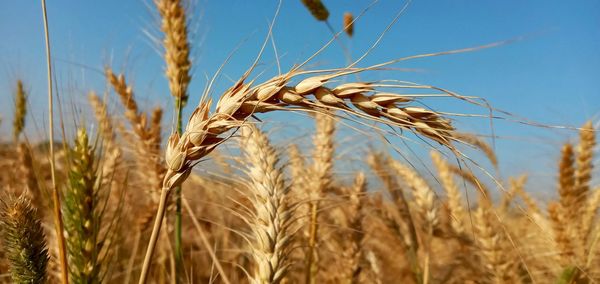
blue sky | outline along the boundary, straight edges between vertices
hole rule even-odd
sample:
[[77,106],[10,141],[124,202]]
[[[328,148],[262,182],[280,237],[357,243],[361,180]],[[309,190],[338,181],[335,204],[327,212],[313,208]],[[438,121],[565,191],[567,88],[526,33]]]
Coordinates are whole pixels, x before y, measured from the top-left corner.
[[[364,79],[399,79],[440,86],[464,95],[484,97],[494,106],[531,120],[550,125],[579,126],[587,119],[597,119],[600,112],[600,91],[597,86],[600,68],[600,1],[488,1],[427,0],[413,1],[379,46],[364,60],[362,67],[405,56],[479,45],[524,36],[524,40],[500,47],[463,54],[415,60],[396,65],[401,68],[416,68],[421,72],[387,72],[365,75]],[[61,98],[65,103],[64,113],[71,117],[88,111],[85,107],[71,107],[86,104],[86,94],[89,90],[104,91],[105,84],[99,70],[109,63],[117,69],[125,71],[135,88],[136,94],[148,107],[159,104],[171,108],[167,84],[162,73],[162,59],[146,32],[157,35],[157,24],[151,1],[78,1],[48,0],[48,9],[57,80]],[[253,60],[266,34],[268,22],[274,15],[277,1],[199,1],[192,4],[194,81],[191,86],[190,111],[206,83],[205,76],[211,76],[236,45],[242,45],[225,69],[216,89],[223,90],[231,83],[228,78],[237,79]],[[0,1],[0,88],[2,94],[0,112],[4,118],[0,131],[9,134],[12,111],[11,93],[16,78],[23,78],[31,92],[30,106],[40,115],[46,111],[45,58],[40,5],[38,1],[7,1]],[[554,167],[559,145],[575,135],[572,131],[546,129],[502,121],[495,121],[495,132],[504,138],[497,140],[497,150],[506,175],[543,167]],[[323,23],[315,21],[297,0],[284,0],[274,31],[274,37],[284,70],[306,58],[330,38],[331,34]],[[355,59],[367,49],[401,8],[405,2],[383,0],[373,6],[355,26],[354,39],[343,39]],[[372,2],[358,1],[324,1],[331,13],[329,21],[338,29],[345,10],[357,15]],[[313,62],[318,67],[339,67],[345,63],[340,47],[334,44]],[[430,105],[452,112],[484,112],[447,100],[441,100]],[[477,120],[460,121],[460,128],[489,134],[488,121]],[[261,71],[265,69],[265,77],[277,73],[273,52],[269,49],[262,60]],[[295,123],[301,127],[309,121],[299,116],[287,120],[285,115],[275,115],[273,120]],[[43,133],[44,117],[36,114],[35,119],[40,129],[34,129],[30,122],[30,132]],[[552,172],[545,171],[550,179]]]

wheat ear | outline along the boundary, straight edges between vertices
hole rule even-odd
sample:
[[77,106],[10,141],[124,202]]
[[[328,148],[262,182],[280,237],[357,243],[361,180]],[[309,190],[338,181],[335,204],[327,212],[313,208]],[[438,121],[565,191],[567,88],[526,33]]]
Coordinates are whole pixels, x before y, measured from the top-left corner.
[[345,12],[343,18],[343,22],[344,30],[349,37],[352,37],[354,33],[354,18],[351,12]]
[[67,243],[70,259],[70,279],[76,283],[95,283],[101,280],[100,270],[98,238],[100,223],[98,212],[98,182],[94,149],[90,146],[87,134],[84,129],[79,129],[71,156],[69,175],[69,185],[65,193],[64,208],[65,229],[69,235]]
[[438,152],[432,150],[431,154],[432,160],[438,172],[443,188],[446,192],[449,212],[451,216],[451,227],[456,233],[461,234],[464,232],[464,222],[466,215],[465,207],[463,207],[461,195],[460,191],[454,180],[454,177],[447,163]]
[[505,235],[502,234],[504,231],[496,226],[494,214],[490,213],[491,208],[484,204],[475,211],[473,220],[475,231],[475,238],[479,248],[479,251],[485,264],[484,269],[491,278],[491,283],[518,283],[518,273],[515,269],[516,266],[511,255],[511,247]]
[[[292,87],[286,86],[292,78],[305,73],[295,70],[269,80],[265,83],[255,86],[245,83],[248,72],[219,98],[214,113],[210,114],[211,100],[203,99],[192,114],[184,132],[180,135],[176,133],[170,136],[165,153],[168,168],[163,180],[160,201],[154,228],[148,247],[139,283],[145,283],[167,202],[172,189],[184,182],[196,162],[211,152],[221,143],[228,139],[227,131],[238,129],[250,115],[256,113],[286,110],[296,110],[320,112],[324,106],[338,110],[365,119],[410,130],[436,141],[451,148],[453,128],[449,121],[435,112],[418,107],[411,107],[399,105],[412,101],[411,97],[395,94],[375,92],[377,87],[387,86],[379,83],[346,83],[332,89],[325,87],[326,83],[335,78],[368,70],[370,69],[346,69],[306,78]],[[348,106],[349,101],[356,109]],[[313,101],[308,96],[315,96]]]
[[10,262],[10,275],[13,283],[34,283],[39,284],[46,283],[47,279],[46,270],[49,258],[44,232],[42,225],[37,215],[37,211],[23,195],[18,198],[10,197],[5,197],[1,203],[0,220],[2,227],[1,233],[6,256]]
[[430,276],[430,272],[431,244],[434,229],[439,226],[438,209],[435,203],[435,195],[433,191],[424,179],[413,169],[397,161],[393,161],[392,166],[403,180],[412,190],[412,194],[416,207],[417,214],[424,223],[426,234],[423,239],[425,254],[423,261],[423,283],[428,283]]
[[[575,194],[577,195],[578,205],[584,209],[581,211],[585,217],[586,213],[587,202],[592,200],[588,198],[590,190],[590,184],[593,168],[594,148],[596,144],[595,130],[591,121],[587,121],[580,131],[580,140],[576,150],[577,152],[575,176]],[[579,224],[579,230],[578,234],[581,238],[581,242],[584,246],[587,242],[588,230],[589,226],[585,218],[581,218]]]
[[319,21],[325,21],[327,20],[329,16],[329,12],[322,2],[323,1],[317,0],[302,0],[303,5],[307,8],[312,15]]
[[349,283],[359,283],[361,270],[362,272],[363,245],[365,234],[362,223],[364,218],[363,206],[364,202],[363,199],[367,189],[366,179],[364,173],[360,172],[355,176],[354,184],[350,190],[348,195],[350,209],[347,217],[349,227],[351,230],[351,236],[348,248],[345,250],[343,255],[348,258],[350,266],[349,267],[346,278]]
[[[181,0],[155,0],[154,2],[161,17],[161,29],[164,35],[163,41],[164,51],[164,57],[166,64],[165,74],[169,82],[170,93],[175,99],[176,127],[178,133],[182,132],[182,110],[188,102],[188,86],[191,80],[190,70],[191,66],[186,17],[186,10]],[[181,187],[177,187],[175,222],[175,239],[176,277],[179,283],[183,274],[182,222]]]
[[252,192],[250,199],[256,212],[250,221],[255,241],[252,245],[252,253],[256,267],[250,283],[279,283],[285,276],[289,265],[288,256],[290,252],[292,237],[290,228],[293,215],[293,210],[288,206],[289,192],[290,188],[284,184],[283,170],[278,166],[279,157],[274,148],[270,145],[267,137],[254,126],[249,125],[242,129],[242,137],[241,144],[245,158],[248,162],[247,171],[251,181],[249,186]]
[[309,209],[309,218],[308,227],[309,231],[307,255],[306,260],[306,283],[315,283],[317,274],[319,269],[319,257],[317,249],[319,242],[318,238],[319,220],[319,207],[321,200],[330,187],[332,180],[334,145],[335,120],[327,114],[317,113],[315,118],[316,124],[316,132],[313,141],[314,145],[313,160],[313,164],[309,178],[309,194],[310,198]]
[[23,130],[25,126],[25,121],[27,110],[27,94],[24,87],[22,80],[17,80],[17,83],[15,97],[15,111],[13,123],[13,138],[15,142],[18,141],[19,137]]

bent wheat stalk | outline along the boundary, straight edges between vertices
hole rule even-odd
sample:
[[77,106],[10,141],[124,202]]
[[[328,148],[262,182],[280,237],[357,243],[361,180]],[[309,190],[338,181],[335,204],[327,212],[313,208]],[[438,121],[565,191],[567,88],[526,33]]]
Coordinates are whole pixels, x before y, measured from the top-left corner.
[[[163,180],[161,197],[154,228],[139,283],[144,283],[164,213],[165,205],[172,190],[185,181],[195,164],[231,136],[230,131],[236,131],[252,114],[276,111],[293,111],[324,112],[324,108],[338,110],[358,118],[383,123],[389,126],[411,131],[453,149],[452,143],[454,129],[449,120],[436,112],[425,108],[407,105],[418,98],[413,96],[377,91],[381,87],[395,87],[400,88],[408,86],[378,82],[358,82],[341,84],[332,88],[325,86],[329,82],[340,77],[368,70],[372,68],[348,68],[336,70],[304,71],[294,70],[275,77],[261,84],[253,86],[253,81],[246,83],[248,72],[219,98],[214,112],[210,113],[211,99],[203,99],[192,114],[184,132],[180,135],[176,133],[172,134],[168,141],[165,156],[168,169]],[[290,83],[293,78],[301,75],[321,73],[304,79],[294,85]]]

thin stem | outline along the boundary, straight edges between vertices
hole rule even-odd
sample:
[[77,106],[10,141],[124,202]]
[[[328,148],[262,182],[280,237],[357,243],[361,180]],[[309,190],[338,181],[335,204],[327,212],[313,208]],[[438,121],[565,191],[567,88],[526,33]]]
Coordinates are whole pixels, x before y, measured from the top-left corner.
[[[202,243],[212,259],[213,263],[220,274],[223,283],[227,284],[231,283],[227,277],[225,271],[222,266],[210,244],[207,237],[199,223],[197,219],[192,217],[191,219],[198,233]],[[189,216],[193,216],[193,211],[187,200],[183,199],[183,204],[188,212]]]
[[63,284],[69,284],[68,273],[68,264],[65,240],[63,230],[64,225],[62,219],[60,205],[60,197],[56,183],[54,146],[54,137],[53,132],[54,128],[53,113],[53,93],[52,78],[51,57],[49,33],[46,4],[44,0],[41,1],[43,15],[47,61],[48,98],[49,116],[49,137],[50,163],[52,187],[53,211],[56,234],[58,239],[59,252],[62,280]]
[[141,230],[137,230],[135,237],[132,251],[128,264],[126,276],[124,283],[130,283],[130,281],[135,263],[135,258],[136,258],[139,247],[141,236]]
[[[175,253],[176,271],[175,275],[176,279],[176,283],[181,283],[181,278],[184,269],[182,240],[182,205],[181,203],[182,187],[178,185],[175,189],[176,202],[175,223]],[[181,135],[182,131],[182,102],[180,98],[176,98],[177,127],[177,133]]]
[[153,228],[144,260],[138,284],[145,284],[147,279],[153,255],[158,239],[160,231],[166,210],[166,205],[170,192],[171,192],[169,188],[164,187],[161,192],[161,195]]

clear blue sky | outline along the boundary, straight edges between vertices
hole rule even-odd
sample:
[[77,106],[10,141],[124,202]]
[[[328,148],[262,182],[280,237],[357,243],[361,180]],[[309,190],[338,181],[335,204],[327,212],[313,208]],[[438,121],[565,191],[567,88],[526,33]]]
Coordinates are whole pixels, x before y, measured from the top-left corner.
[[[396,66],[423,69],[415,73],[396,72],[372,74],[369,79],[400,79],[441,86],[464,95],[484,97],[496,107],[541,123],[577,126],[600,113],[600,91],[597,83],[600,76],[600,1],[486,1],[428,0],[413,2],[377,48],[364,62],[363,66],[405,56],[479,45],[526,35],[532,35],[525,40],[501,47],[470,53],[409,61]],[[63,101],[84,105],[87,91],[92,89],[102,92],[105,88],[103,77],[96,71],[108,63],[125,72],[133,83],[138,97],[150,106],[161,104],[171,108],[167,85],[162,73],[162,59],[144,30],[156,35],[156,21],[151,0],[137,1],[81,1],[49,0],[48,9],[57,80]],[[249,66],[266,34],[268,21],[274,16],[276,1],[201,1],[194,1],[192,9],[194,58],[194,81],[191,87],[190,109],[195,103],[205,84],[205,75],[212,75],[233,48],[243,42],[223,74],[235,79]],[[40,114],[45,113],[45,60],[40,1],[0,1],[0,112],[5,119],[0,131],[9,134],[12,112],[11,94],[15,78],[23,78],[31,91],[31,107]],[[505,138],[498,141],[497,148],[504,169],[509,175],[537,167],[553,167],[559,144],[573,136],[573,132],[548,130],[498,121],[495,130]],[[297,0],[285,0],[273,33],[284,69],[303,60],[330,38],[331,34],[323,24],[314,20]],[[405,2],[383,0],[370,9],[356,25],[354,38],[347,42],[355,59],[371,44]],[[324,1],[331,13],[330,21],[334,27],[340,28],[343,13],[348,10],[357,16],[371,1]],[[339,67],[345,62],[339,47],[334,45],[314,62],[322,67]],[[457,112],[474,110],[446,100],[431,103],[444,110]],[[269,50],[262,61],[266,76],[276,74],[273,51]],[[459,125],[465,129],[488,133],[482,120]],[[222,91],[230,82],[224,76],[216,88]],[[67,103],[64,112],[71,115],[75,110]],[[43,126],[43,116],[36,116],[37,125]]]

